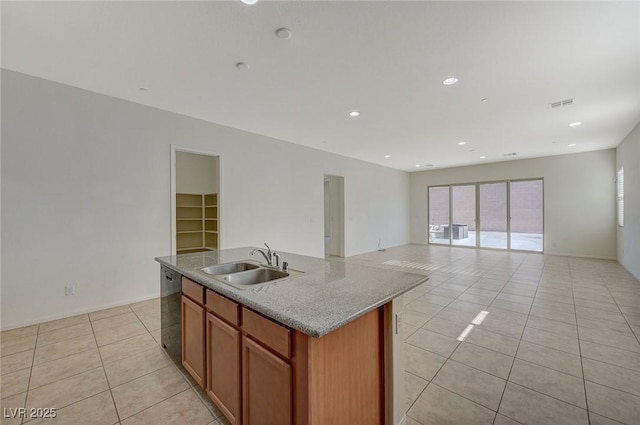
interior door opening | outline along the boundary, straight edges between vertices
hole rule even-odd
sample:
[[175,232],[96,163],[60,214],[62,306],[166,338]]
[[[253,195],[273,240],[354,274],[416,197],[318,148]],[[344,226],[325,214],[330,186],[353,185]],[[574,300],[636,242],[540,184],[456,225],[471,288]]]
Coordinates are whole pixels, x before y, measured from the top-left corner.
[[333,256],[344,257],[344,177],[338,176],[324,175],[324,245],[325,259]]
[[220,249],[221,241],[220,198],[220,159],[219,155],[193,151],[172,146],[171,214],[172,218],[172,254],[181,254],[208,251]]

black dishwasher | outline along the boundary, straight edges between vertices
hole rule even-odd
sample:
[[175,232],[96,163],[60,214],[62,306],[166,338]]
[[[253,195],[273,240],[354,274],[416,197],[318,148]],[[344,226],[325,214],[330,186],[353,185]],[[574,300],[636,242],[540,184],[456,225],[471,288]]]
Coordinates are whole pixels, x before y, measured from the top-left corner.
[[161,267],[161,339],[162,345],[174,362],[181,365],[182,357],[182,333],[181,292],[181,275],[177,272],[163,265]]

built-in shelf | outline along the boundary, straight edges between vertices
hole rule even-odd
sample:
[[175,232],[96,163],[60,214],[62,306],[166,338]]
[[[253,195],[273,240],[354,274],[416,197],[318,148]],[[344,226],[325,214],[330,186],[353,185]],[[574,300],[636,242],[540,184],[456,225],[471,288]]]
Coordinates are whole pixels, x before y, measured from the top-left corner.
[[214,250],[218,248],[218,231],[219,227],[218,212],[218,198],[216,193],[203,194],[176,193],[176,241],[178,254]]

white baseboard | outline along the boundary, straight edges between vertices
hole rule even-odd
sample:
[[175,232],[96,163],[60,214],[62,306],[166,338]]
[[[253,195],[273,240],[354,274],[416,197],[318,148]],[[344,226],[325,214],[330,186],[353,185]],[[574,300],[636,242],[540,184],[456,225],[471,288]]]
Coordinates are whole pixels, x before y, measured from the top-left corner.
[[88,308],[75,310],[47,316],[37,317],[24,322],[13,323],[6,327],[2,326],[0,330],[4,331],[47,322],[83,314],[90,313],[109,308],[117,307],[138,302],[145,301],[159,297],[156,293],[155,295],[148,295],[127,300],[109,303]]
[[617,261],[617,257],[607,257],[601,256],[587,255],[571,253],[566,253],[546,251],[545,250],[544,255],[560,256],[564,257],[579,258],[593,259],[606,260],[610,260]]
[[618,259],[618,263],[630,274],[638,280],[640,281],[640,274],[638,275],[636,275],[630,270],[619,260]]

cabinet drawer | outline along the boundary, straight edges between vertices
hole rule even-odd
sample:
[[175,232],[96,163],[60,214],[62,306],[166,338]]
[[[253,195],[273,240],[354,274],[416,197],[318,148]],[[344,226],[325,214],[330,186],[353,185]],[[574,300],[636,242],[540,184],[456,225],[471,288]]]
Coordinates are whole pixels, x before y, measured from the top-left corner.
[[190,298],[194,301],[202,305],[204,304],[204,287],[196,283],[185,277],[182,277],[182,290],[183,294]]
[[287,358],[291,358],[291,341],[290,330],[263,316],[242,306],[242,329],[254,338],[258,340],[279,354]]
[[239,326],[240,323],[239,318],[239,304],[231,300],[208,289],[205,289],[206,293],[206,307],[218,316],[222,318],[235,326]]

